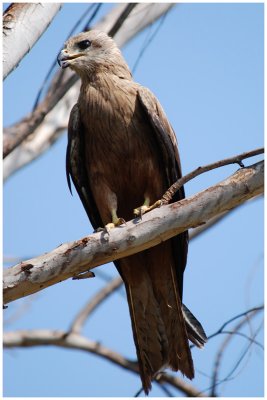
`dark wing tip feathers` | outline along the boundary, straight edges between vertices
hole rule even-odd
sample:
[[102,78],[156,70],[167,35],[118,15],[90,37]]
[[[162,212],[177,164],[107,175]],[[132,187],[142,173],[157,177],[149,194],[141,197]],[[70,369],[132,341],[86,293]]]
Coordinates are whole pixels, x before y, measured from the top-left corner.
[[187,331],[189,340],[198,347],[202,348],[208,340],[204,330],[201,324],[196,318],[184,304],[182,304],[182,310],[185,321]]
[[69,174],[68,170],[67,168],[66,174],[68,187],[71,194],[72,195],[73,195],[72,190],[71,184],[70,173]]

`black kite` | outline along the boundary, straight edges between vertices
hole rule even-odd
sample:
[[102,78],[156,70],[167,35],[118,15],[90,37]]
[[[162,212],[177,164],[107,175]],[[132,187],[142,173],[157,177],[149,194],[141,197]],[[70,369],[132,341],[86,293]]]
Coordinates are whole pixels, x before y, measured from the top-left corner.
[[[108,229],[133,218],[133,209],[137,216],[149,210],[175,180],[181,177],[181,168],[175,134],[159,102],[151,92],[134,81],[127,65],[114,41],[104,33],[92,30],[69,39],[57,58],[62,68],[70,67],[81,77],[81,87],[78,101],[71,111],[68,130],[67,165],[68,182],[70,187],[70,175],[94,229],[106,225]],[[151,389],[151,382],[158,372],[169,366],[174,371],[179,370],[191,380],[194,376],[194,370],[188,338],[199,347],[203,347],[206,337],[202,327],[186,307],[182,305],[183,274],[186,264],[189,233],[185,232],[150,249],[114,262],[125,284],[141,377],[145,394]],[[177,201],[184,198],[184,189],[180,188],[172,201]]]

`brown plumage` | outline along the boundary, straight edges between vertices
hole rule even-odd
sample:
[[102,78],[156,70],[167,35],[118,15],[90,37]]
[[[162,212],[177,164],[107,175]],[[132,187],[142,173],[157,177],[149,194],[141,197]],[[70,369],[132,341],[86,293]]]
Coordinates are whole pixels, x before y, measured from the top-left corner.
[[[134,82],[128,67],[114,41],[105,34],[97,31],[90,31],[78,35],[68,40],[58,58],[61,68],[70,67],[81,77],[81,86],[79,98],[71,113],[68,127],[69,137],[67,152],[67,162],[68,184],[70,174],[93,227],[97,228],[111,223],[115,226],[133,218],[133,210],[143,205],[142,212],[159,199],[170,185],[181,176],[181,168],[175,135],[160,104],[154,95],[147,89]],[[188,341],[188,336],[199,348],[205,343],[205,335],[201,326],[189,311],[181,303],[182,296],[183,274],[186,264],[188,240],[188,233],[184,232],[176,237],[148,250],[117,261],[115,264],[125,283],[140,371],[143,387],[146,394],[151,389],[151,382],[158,372],[168,367],[176,371],[179,370],[191,380],[194,376],[194,368]],[[182,187],[175,197],[174,201],[184,198],[184,191]]]

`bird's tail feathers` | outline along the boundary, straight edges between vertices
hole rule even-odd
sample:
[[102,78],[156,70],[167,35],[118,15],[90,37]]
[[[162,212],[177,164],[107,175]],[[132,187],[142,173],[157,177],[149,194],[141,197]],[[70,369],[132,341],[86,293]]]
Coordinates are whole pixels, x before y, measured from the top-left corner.
[[[139,371],[143,387],[145,394],[148,394],[151,389],[151,382],[162,368],[166,361],[163,357],[167,350],[167,339],[165,336],[163,322],[161,318],[159,310],[154,298],[153,293],[148,293],[146,305],[143,302],[144,297],[140,295],[140,288],[127,283],[125,283],[132,325],[133,333],[139,365]],[[147,310],[153,310],[153,313],[147,312]]]
[[[160,269],[156,272],[160,280],[161,284],[157,286],[155,292],[161,308],[161,314],[164,321],[168,343],[168,366],[175,371],[179,371],[189,379],[194,379],[194,369],[192,357],[189,345],[186,327],[182,310],[182,306],[178,289],[175,267],[171,264],[169,268]],[[153,283],[155,280],[155,275],[152,280]]]
[[[168,367],[175,371],[182,371],[180,372],[191,380],[194,376],[194,369],[193,362],[189,345],[188,332],[191,334],[189,327],[194,326],[192,314],[185,307],[183,311],[179,294],[175,267],[170,263],[168,258],[164,259],[164,254],[169,254],[157,246],[153,248],[153,257],[150,257],[150,251],[146,252],[146,263],[139,261],[139,254],[121,260],[117,267],[125,283],[126,290],[139,366],[140,375],[145,393],[147,394],[151,388],[151,383],[158,373]],[[203,334],[195,335],[192,327],[192,338],[198,338],[199,343],[203,338]],[[156,250],[159,252],[158,257],[154,254]],[[188,321],[187,326],[185,322],[185,316]],[[161,268],[162,264],[166,268]]]

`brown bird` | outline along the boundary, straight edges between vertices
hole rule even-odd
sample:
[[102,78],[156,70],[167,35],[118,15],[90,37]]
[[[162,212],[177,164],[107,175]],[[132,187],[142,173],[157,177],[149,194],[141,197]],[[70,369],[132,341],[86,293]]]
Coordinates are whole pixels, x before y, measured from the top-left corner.
[[[133,81],[131,73],[120,51],[113,40],[103,32],[92,30],[70,38],[57,58],[62,68],[70,67],[81,77],[80,95],[71,112],[68,129],[67,166],[67,176],[70,189],[70,175],[94,229],[105,225],[107,230],[122,224],[134,216],[139,216],[158,205],[157,201],[174,181],[181,177],[181,167],[175,134],[159,102],[152,92]],[[191,380],[194,376],[194,369],[188,339],[201,348],[204,344],[206,337],[201,325],[182,303],[183,275],[186,264],[188,244],[188,232],[184,233],[142,252],[114,262],[125,284],[141,378],[144,390],[147,395],[151,387],[151,382],[159,372],[168,367],[175,371],[179,370]],[[182,187],[174,197],[173,202],[184,198],[184,191]]]

